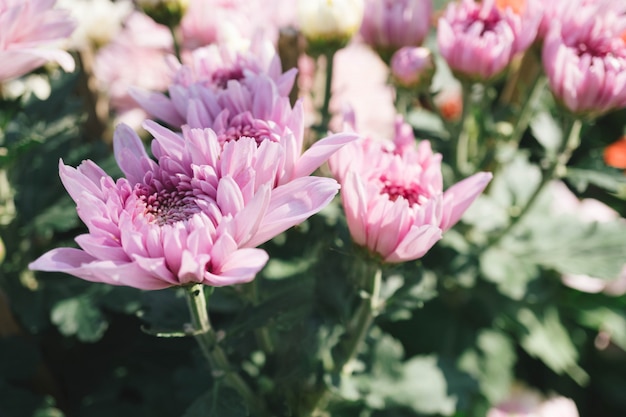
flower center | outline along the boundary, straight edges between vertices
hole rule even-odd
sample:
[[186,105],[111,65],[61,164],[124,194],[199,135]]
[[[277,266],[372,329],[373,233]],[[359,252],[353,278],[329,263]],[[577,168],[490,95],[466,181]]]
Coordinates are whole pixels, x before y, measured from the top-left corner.
[[150,222],[158,224],[160,226],[167,225],[186,220],[202,210],[196,203],[192,190],[181,191],[176,189],[172,190],[165,189],[155,190],[144,185],[136,187],[136,193],[145,206],[144,209],[144,214]]
[[391,180],[383,175],[380,179],[383,185],[381,190],[381,194],[387,194],[390,200],[395,202],[399,197],[407,200],[410,206],[420,205],[429,194],[421,187],[417,184],[411,184],[405,185]]
[[266,140],[273,140],[271,133],[268,127],[258,123],[250,122],[243,123],[237,123],[228,127],[227,129],[222,132],[218,133],[218,140],[223,144],[230,141],[235,141],[242,137],[249,137],[255,139],[257,145]]
[[226,89],[228,81],[233,80],[238,81],[244,78],[244,74],[242,69],[239,67],[234,68],[229,68],[219,69],[214,72],[211,77],[212,83],[222,89]]
[[497,8],[491,8],[486,16],[483,10],[474,10],[468,18],[466,24],[465,31],[469,30],[469,28],[477,22],[481,22],[482,24],[481,36],[488,32],[495,32],[496,28],[502,19],[500,14]]

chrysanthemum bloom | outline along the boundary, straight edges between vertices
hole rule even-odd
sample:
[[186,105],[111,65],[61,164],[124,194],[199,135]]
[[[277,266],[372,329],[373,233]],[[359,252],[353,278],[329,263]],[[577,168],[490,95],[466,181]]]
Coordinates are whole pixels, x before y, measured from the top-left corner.
[[[133,96],[149,113],[176,128],[185,124],[195,128],[210,128],[214,130],[222,144],[235,140],[242,136],[252,137],[259,143],[266,141],[278,142],[285,150],[286,158],[281,176],[277,179],[280,184],[311,173],[325,161],[328,157],[347,142],[354,140],[355,136],[341,134],[329,136],[318,141],[303,153],[304,143],[304,119],[302,103],[298,101],[293,108],[286,94],[293,84],[293,72],[280,73],[280,64],[272,58],[268,73],[257,74],[247,69],[242,70],[243,78],[235,77],[226,81],[222,89],[212,82],[211,71],[195,72],[197,78],[191,78],[189,82],[181,80],[185,76],[177,76],[178,83],[171,85],[169,89],[169,97],[159,93],[141,92],[136,91]],[[183,68],[180,73],[191,76],[192,72]]]
[[472,0],[462,0],[457,3],[450,3],[438,23],[437,36],[439,51],[457,77],[485,81],[497,76],[507,67],[515,55],[526,50],[535,39],[541,16],[540,5],[534,0],[526,0],[523,5],[515,8],[508,5],[502,8],[493,0],[479,2]]
[[[130,93],[139,104],[150,114],[174,127],[179,127],[189,122],[191,103],[205,103],[207,110],[214,113],[228,107],[227,103],[236,102],[234,106],[229,109],[231,118],[242,112],[254,110],[254,117],[269,117],[269,120],[276,120],[270,116],[280,114],[284,106],[280,103],[281,110],[272,111],[276,100],[285,102],[278,97],[287,97],[293,86],[297,69],[293,69],[283,72],[280,59],[271,43],[265,39],[255,40],[245,52],[226,45],[213,45],[195,50],[191,55],[188,64],[176,67],[172,75],[172,82],[168,88],[168,95],[146,89],[131,89]],[[213,127],[208,124],[200,127]]]
[[542,56],[543,66],[548,78],[550,88],[556,98],[573,113],[580,116],[595,117],[615,109],[626,107],[626,41],[621,37],[626,27],[626,16],[611,10],[602,10],[597,7],[585,7],[566,18],[562,19],[561,24],[553,27],[544,40]]
[[359,29],[362,22],[364,10],[364,0],[297,0],[297,12],[299,27],[308,42],[312,52],[318,53],[327,48],[334,50],[344,46]]
[[186,129],[179,135],[148,121],[145,126],[155,137],[151,147],[156,161],[149,158],[140,139],[129,127],[122,125],[116,130],[114,141],[116,160],[126,177],[115,181],[91,161],[84,162],[76,169],[60,164],[62,182],[76,203],[79,215],[88,228],[88,233],[75,238],[81,249],[59,248],[45,254],[30,265],[31,269],[64,272],[86,280],[146,289],[155,289],[197,283],[220,286],[251,281],[266,262],[269,255],[255,247],[319,211],[333,198],[340,186],[331,178],[303,177],[274,188],[280,165],[277,161],[285,160],[284,149],[278,143],[266,141],[258,145],[254,139],[243,137],[222,146],[214,132],[209,129]]
[[395,83],[402,87],[411,89],[428,88],[432,80],[435,70],[435,66],[431,51],[423,47],[402,47],[393,54],[390,67],[392,76]]
[[441,154],[433,154],[428,140],[416,144],[411,127],[398,119],[393,141],[365,139],[347,145],[332,156],[329,162],[331,170],[342,186],[342,201],[351,235],[355,243],[378,255],[385,262],[402,262],[420,258],[442,237],[442,233],[454,225],[474,200],[484,189],[492,177],[491,173],[478,173],[454,185],[444,192],[441,168]]
[[0,0],[0,60],[2,64],[0,70],[0,82],[9,79],[23,75],[40,66],[50,61],[56,62],[66,71],[73,71],[75,64],[73,58],[67,52],[60,49],[58,44],[72,33],[76,25],[67,11],[53,8],[56,0]]
[[432,12],[432,0],[366,0],[362,25],[360,29],[360,33],[362,40],[376,50],[387,63],[395,51],[406,46],[420,46],[429,32]]

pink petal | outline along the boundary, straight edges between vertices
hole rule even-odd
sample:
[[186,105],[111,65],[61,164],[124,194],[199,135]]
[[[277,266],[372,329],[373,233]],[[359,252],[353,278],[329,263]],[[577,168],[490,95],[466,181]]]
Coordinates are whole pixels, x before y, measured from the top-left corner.
[[425,225],[421,226],[413,226],[399,244],[395,251],[385,258],[385,262],[404,262],[420,258],[425,255],[430,248],[442,237],[442,230],[436,226],[430,225]]
[[493,176],[490,172],[480,172],[470,177],[463,180],[454,185],[444,192],[443,211],[442,219],[440,227],[445,231],[457,223],[464,213],[478,196],[485,188]]
[[[329,157],[346,144],[358,139],[360,137],[353,133],[341,133],[339,134],[335,134],[316,142],[301,156],[296,165],[293,178],[303,177],[311,174],[325,162],[327,161]],[[284,182],[282,178],[280,182]]]

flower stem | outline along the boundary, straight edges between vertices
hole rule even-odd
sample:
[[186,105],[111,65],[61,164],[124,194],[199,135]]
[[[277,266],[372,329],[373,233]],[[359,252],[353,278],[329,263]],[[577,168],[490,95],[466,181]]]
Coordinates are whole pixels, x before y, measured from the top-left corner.
[[173,42],[174,53],[179,62],[183,63],[182,62],[181,50],[180,45],[176,32],[176,26],[172,25],[168,25],[172,38]]
[[462,85],[462,114],[459,122],[451,133],[451,137],[454,157],[453,162],[453,167],[456,178],[464,177],[468,172],[468,159],[469,133],[468,129],[470,124],[470,119],[474,116],[470,108],[471,100],[471,84],[464,82]]
[[547,184],[555,178],[562,177],[565,172],[566,166],[574,151],[580,145],[580,134],[582,127],[582,121],[575,117],[570,123],[568,136],[562,142],[558,151],[554,156],[550,164],[542,173],[542,177],[539,183],[525,204],[516,216],[511,219],[510,223],[489,241],[484,249],[488,248],[495,245],[518,224],[529,213],[535,202]]
[[319,129],[320,134],[325,134],[328,128],[331,119],[330,108],[329,110],[332,93],[332,82],[334,67],[334,61],[335,51],[331,50],[323,54],[326,62],[324,85],[324,93],[322,106],[320,110],[321,118]]
[[246,403],[250,410],[265,410],[263,405],[248,385],[238,374],[233,371],[226,354],[217,342],[217,337],[210,324],[204,292],[204,285],[200,284],[194,284],[186,288],[186,297],[189,310],[191,317],[191,332],[198,343],[213,372],[214,377],[223,378],[226,384],[237,391]]
[[[331,372],[343,376],[349,376],[353,373],[354,360],[357,356],[360,348],[366,338],[375,318],[378,314],[380,309],[380,292],[382,280],[382,271],[380,266],[376,266],[374,272],[368,275],[366,284],[363,290],[361,301],[354,315],[348,324],[346,330],[347,338],[343,340],[339,347],[341,350],[341,354],[339,358],[335,363]],[[325,384],[321,389],[314,393],[313,397],[311,398],[309,410],[301,415],[311,417],[323,415],[323,412],[329,400],[330,392]]]
[[547,80],[539,71],[532,81],[532,88],[521,108],[517,122],[511,135],[509,140],[517,147],[530,122],[533,110],[546,85]]

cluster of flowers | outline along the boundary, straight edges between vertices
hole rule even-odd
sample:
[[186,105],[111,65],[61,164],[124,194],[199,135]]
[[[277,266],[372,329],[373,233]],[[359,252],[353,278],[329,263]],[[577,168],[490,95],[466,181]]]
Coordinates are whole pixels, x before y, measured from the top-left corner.
[[[61,178],[89,232],[76,238],[79,248],[55,248],[32,263],[32,269],[65,272],[87,280],[146,289],[156,289],[197,283],[219,286],[250,282],[266,263],[269,255],[258,246],[323,209],[340,190],[347,221],[354,242],[385,262],[404,262],[422,257],[458,220],[491,180],[491,173],[479,172],[444,190],[440,155],[432,152],[429,141],[416,141],[411,127],[397,116],[392,141],[360,136],[355,120],[347,114],[347,132],[328,135],[309,146],[305,143],[306,108],[301,100],[292,105],[289,96],[295,81],[295,69],[284,72],[273,44],[276,34],[249,33],[242,37],[240,31],[255,25],[237,24],[238,36],[228,22],[246,22],[266,15],[267,9],[241,5],[245,13],[228,12],[204,13],[214,2],[194,0],[180,22],[182,53],[162,59],[175,51],[172,33],[143,14],[124,9],[125,26],[98,51],[96,75],[108,85],[112,102],[120,112],[137,108],[168,126],[149,120],[142,123],[151,136],[151,158],[135,130],[123,123],[116,128],[113,141],[115,157],[126,178],[114,180],[92,161],[85,161],[76,169],[60,163]],[[489,82],[499,78],[518,55],[535,44],[542,48],[541,60],[553,96],[573,114],[592,118],[626,105],[626,8],[621,1],[562,0],[545,5],[536,0],[463,0],[449,4],[437,23],[437,46],[440,54],[460,82]],[[431,28],[432,3],[428,0],[378,1],[306,1],[300,2],[300,29],[311,44],[344,45],[356,32],[389,65],[393,81],[404,88],[423,90],[430,87],[434,68],[431,51],[421,46]],[[68,14],[53,8],[55,0],[0,0],[0,59],[7,63],[0,71],[0,81],[20,76],[49,61],[56,61],[67,71],[74,67],[70,55],[54,46],[76,27]],[[335,179],[311,176],[326,160]],[[125,66],[118,65],[120,55],[128,58]],[[216,17],[209,22],[198,18],[207,15]]]

